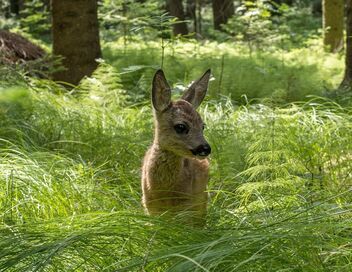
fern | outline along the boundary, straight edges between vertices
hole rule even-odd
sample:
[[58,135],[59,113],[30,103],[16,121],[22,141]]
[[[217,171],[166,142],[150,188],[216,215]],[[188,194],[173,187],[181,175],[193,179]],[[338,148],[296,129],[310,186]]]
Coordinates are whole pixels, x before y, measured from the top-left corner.
[[90,77],[87,77],[82,80],[76,90],[80,93],[83,92],[85,96],[84,102],[91,103],[105,107],[109,105],[118,106],[122,106],[126,104],[128,99],[128,96],[125,90],[123,90],[119,74],[115,68],[108,64],[101,62],[98,67]]
[[[265,109],[259,121],[248,149],[248,153],[246,159],[248,166],[241,174],[247,182],[241,185],[237,190],[238,195],[242,198],[241,203],[245,206],[248,211],[254,211],[259,208],[272,208],[278,206],[297,205],[298,198],[291,198],[295,195],[301,194],[304,183],[301,177],[297,174],[301,169],[300,164],[292,154],[290,147],[291,136],[287,134],[287,127],[294,117],[282,113],[278,110]],[[254,203],[261,203],[259,205]]]
[[[241,204],[245,206],[247,211],[255,211],[262,208],[277,207],[298,206],[308,202],[318,201],[324,195],[336,193],[337,191],[346,189],[351,182],[351,169],[350,157],[351,145],[348,141],[348,133],[351,133],[350,117],[341,112],[332,112],[336,107],[318,105],[312,106],[308,103],[305,110],[294,105],[286,109],[271,109],[261,105],[261,114],[253,125],[253,133],[251,137],[246,158],[247,168],[241,172],[241,178],[246,181],[238,187],[237,191]],[[345,147],[341,151],[341,144]]]

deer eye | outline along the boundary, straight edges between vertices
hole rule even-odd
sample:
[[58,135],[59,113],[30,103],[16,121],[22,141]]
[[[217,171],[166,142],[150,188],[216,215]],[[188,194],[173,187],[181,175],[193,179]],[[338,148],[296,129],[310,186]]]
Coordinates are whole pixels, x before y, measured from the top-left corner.
[[203,124],[202,126],[202,130],[204,130],[206,126],[206,124]]
[[187,126],[183,124],[176,124],[174,127],[174,128],[176,132],[176,133],[181,134],[187,134],[189,130]]

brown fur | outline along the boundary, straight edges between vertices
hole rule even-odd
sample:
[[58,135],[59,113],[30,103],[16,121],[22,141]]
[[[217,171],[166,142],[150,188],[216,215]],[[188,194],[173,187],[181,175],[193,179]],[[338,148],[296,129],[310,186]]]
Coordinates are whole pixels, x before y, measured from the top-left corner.
[[[153,98],[155,129],[154,142],[147,152],[144,159],[143,164],[142,175],[143,205],[149,214],[160,214],[166,212],[176,212],[186,211],[194,213],[195,217],[204,218],[206,214],[207,202],[207,190],[209,161],[204,157],[194,156],[191,150],[202,144],[207,144],[203,134],[203,122],[200,116],[195,109],[204,98],[210,74],[209,70],[200,80],[196,81],[182,97],[190,101],[182,99],[172,102],[170,100],[170,89],[162,72],[157,72],[153,82]],[[187,124],[190,129],[186,135],[180,135],[175,132],[174,126],[179,123]]]

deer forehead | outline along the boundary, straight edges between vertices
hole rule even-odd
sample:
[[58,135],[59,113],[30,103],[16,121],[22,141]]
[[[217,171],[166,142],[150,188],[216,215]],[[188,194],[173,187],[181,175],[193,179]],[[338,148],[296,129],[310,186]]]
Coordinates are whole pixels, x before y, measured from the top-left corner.
[[172,115],[172,119],[176,121],[186,121],[191,124],[202,124],[203,122],[199,114],[190,103],[184,100],[177,100],[179,101],[172,102],[171,111]]

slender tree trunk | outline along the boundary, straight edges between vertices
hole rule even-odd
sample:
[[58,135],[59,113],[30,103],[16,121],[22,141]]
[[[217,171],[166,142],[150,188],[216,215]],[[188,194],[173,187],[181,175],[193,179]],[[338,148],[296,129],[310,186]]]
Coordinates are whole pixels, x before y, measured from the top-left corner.
[[197,18],[196,13],[197,1],[195,0],[187,0],[186,3],[186,18],[188,18],[193,21],[193,29],[196,34],[197,32]]
[[19,15],[20,7],[20,1],[18,0],[10,0],[10,11],[12,14]]
[[[171,16],[177,17],[179,21],[184,21],[185,19],[184,10],[182,2],[182,0],[167,0],[167,8]],[[178,23],[173,25],[173,31],[174,35],[179,35],[179,34],[183,35],[187,35],[188,34],[188,30],[186,22],[181,22],[183,23]]]
[[196,0],[196,18],[197,24],[196,22],[197,28],[196,33],[200,36],[201,36],[202,30],[202,9],[203,1],[201,0]]
[[343,47],[343,40],[344,18],[344,0],[323,0],[323,18],[324,40],[324,44],[330,52],[336,52],[340,51]]
[[344,78],[342,82],[340,87],[344,87],[351,88],[352,86],[352,0],[346,0],[346,18],[347,16],[346,25],[346,30],[347,34],[346,43],[345,67],[345,71]]
[[214,29],[219,30],[221,30],[221,24],[226,24],[229,18],[234,15],[234,5],[233,0],[212,0],[213,12]]
[[23,10],[24,3],[24,0],[8,0],[9,4],[7,8],[4,11],[5,14],[4,14],[6,18],[9,18],[14,15],[19,18],[21,10]]
[[73,84],[78,84],[81,79],[85,76],[89,76],[96,69],[97,65],[96,59],[101,57],[101,51],[99,39],[99,29],[97,15],[97,0],[52,0],[52,22],[53,28],[52,32],[53,36],[53,51],[54,55],[59,55],[63,57],[62,65],[67,69],[53,74],[54,80],[67,82]]
[[322,0],[313,0],[312,7],[312,12],[314,16],[322,16]]

